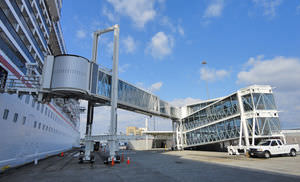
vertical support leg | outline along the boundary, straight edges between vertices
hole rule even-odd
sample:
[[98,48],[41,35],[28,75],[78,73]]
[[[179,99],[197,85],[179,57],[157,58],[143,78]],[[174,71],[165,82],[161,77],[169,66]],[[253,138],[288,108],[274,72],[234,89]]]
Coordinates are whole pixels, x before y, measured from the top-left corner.
[[[88,104],[87,118],[86,133],[85,133],[87,138],[89,138],[91,136],[92,130],[93,119],[94,109],[94,105],[93,103],[89,101]],[[87,140],[85,140],[85,155],[84,160],[90,160],[91,158],[91,153],[93,150],[93,141]]]
[[[149,141],[148,134],[146,134],[146,143],[145,141],[146,146],[146,150],[149,150],[148,144],[149,146],[149,142],[148,139]],[[145,123],[145,128],[147,132],[148,130],[148,119],[146,116]]]
[[117,111],[118,91],[118,71],[119,43],[119,27],[120,26],[116,25],[114,27],[114,45],[113,60],[112,79],[111,99],[111,116],[110,131],[110,135],[114,136],[113,137],[113,140],[109,141],[109,149],[110,157],[113,158],[118,150],[117,142],[116,138],[117,130]]
[[172,145],[172,149],[175,149],[177,145],[176,137],[177,138],[176,136],[177,134],[176,125],[176,120],[172,120],[172,126],[173,136]]
[[[241,126],[243,130],[245,143],[247,147],[250,145],[249,139],[248,128],[247,130],[247,125],[246,121],[247,122],[245,117],[243,103],[241,93],[239,90],[237,93],[237,97],[239,105],[241,118],[241,123],[240,128]],[[241,138],[241,132],[240,134],[240,140]]]
[[183,136],[182,132],[183,132],[182,128],[182,124],[181,120],[180,120],[176,122],[176,139],[177,149],[180,150],[183,148]]

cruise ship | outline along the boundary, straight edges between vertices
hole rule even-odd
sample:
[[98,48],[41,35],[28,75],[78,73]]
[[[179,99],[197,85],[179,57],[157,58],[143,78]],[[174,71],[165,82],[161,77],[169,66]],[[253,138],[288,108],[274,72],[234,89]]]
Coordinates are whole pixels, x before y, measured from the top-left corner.
[[[12,167],[38,160],[67,150],[78,144],[80,136],[79,129],[80,112],[79,107],[79,101],[72,99],[54,99],[50,102],[45,104],[38,103],[35,98],[29,95],[11,95],[0,92],[0,171]],[[60,13],[62,4],[62,0],[0,0],[0,86],[4,87],[6,80],[8,76],[13,76],[20,79],[27,73],[27,64],[36,64],[33,75],[40,75],[42,71],[45,56],[66,54],[66,50],[60,24]]]

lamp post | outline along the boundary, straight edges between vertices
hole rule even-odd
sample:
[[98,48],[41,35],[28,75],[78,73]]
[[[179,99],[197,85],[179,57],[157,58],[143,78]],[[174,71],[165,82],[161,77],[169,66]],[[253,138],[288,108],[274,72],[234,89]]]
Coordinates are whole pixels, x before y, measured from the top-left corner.
[[[208,84],[206,80],[204,80],[205,82],[206,92],[207,100],[209,100],[209,95],[208,88]],[[204,66],[208,65],[207,64],[207,63],[204,59],[201,64]]]

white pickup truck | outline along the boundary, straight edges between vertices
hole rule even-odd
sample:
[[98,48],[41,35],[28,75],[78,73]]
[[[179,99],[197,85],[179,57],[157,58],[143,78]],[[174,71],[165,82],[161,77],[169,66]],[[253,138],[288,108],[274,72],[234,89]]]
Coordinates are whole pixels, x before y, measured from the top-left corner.
[[248,151],[250,156],[253,157],[253,156],[269,158],[273,155],[289,154],[291,156],[296,156],[296,154],[299,150],[299,145],[297,144],[283,144],[283,142],[281,140],[277,139],[269,139],[271,140],[266,140],[259,143],[258,145],[249,147],[249,151]]

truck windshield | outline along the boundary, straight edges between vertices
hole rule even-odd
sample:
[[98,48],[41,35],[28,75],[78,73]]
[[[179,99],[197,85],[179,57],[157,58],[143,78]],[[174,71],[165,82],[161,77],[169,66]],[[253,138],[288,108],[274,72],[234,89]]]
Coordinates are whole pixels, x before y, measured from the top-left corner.
[[271,141],[262,141],[257,145],[264,146],[269,146]]

